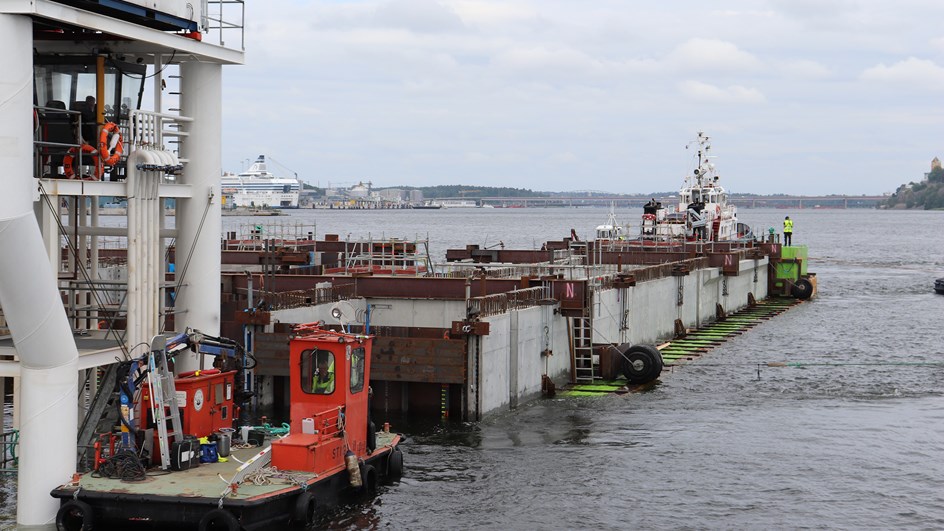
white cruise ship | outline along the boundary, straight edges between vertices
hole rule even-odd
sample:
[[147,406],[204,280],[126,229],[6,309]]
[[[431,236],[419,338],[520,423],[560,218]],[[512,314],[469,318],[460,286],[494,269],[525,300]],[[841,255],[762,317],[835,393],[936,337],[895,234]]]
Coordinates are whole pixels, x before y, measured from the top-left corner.
[[223,195],[233,207],[270,208],[298,208],[300,189],[299,179],[293,178],[278,177],[268,171],[264,155],[260,155],[247,171],[234,175],[223,175],[221,185]]

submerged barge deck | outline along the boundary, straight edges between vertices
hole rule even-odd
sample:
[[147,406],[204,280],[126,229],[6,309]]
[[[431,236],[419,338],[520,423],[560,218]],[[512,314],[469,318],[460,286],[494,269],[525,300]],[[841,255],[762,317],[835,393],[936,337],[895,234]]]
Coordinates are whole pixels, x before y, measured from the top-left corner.
[[[697,361],[729,340],[742,334],[803,302],[802,300],[783,298],[770,298],[743,309],[698,329],[687,331],[684,335],[658,346],[666,368],[673,370],[688,363]],[[563,389],[559,395],[572,397],[599,396],[615,393],[621,394],[646,390],[650,385],[629,385],[624,378],[599,378],[588,384],[572,384]]]

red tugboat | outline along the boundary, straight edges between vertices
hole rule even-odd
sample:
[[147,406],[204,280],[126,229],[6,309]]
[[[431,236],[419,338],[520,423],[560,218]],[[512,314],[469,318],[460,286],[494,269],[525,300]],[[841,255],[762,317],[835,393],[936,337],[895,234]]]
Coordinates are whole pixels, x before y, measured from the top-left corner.
[[[188,456],[187,440],[175,441],[172,471],[147,475],[138,482],[103,477],[98,472],[77,476],[73,482],[53,490],[52,495],[63,500],[56,522],[59,530],[134,528],[221,530],[229,531],[311,526],[318,514],[345,500],[365,498],[376,494],[379,483],[396,481],[402,473],[401,437],[386,428],[377,433],[369,414],[369,374],[373,337],[332,331],[318,323],[296,326],[290,345],[291,389],[290,434],[262,442],[262,447],[234,449],[226,462],[201,463],[192,455]],[[216,399],[211,385],[202,396],[209,405]],[[182,433],[193,431],[184,417]],[[185,387],[187,377],[175,380]],[[141,464],[151,460],[140,456]]]

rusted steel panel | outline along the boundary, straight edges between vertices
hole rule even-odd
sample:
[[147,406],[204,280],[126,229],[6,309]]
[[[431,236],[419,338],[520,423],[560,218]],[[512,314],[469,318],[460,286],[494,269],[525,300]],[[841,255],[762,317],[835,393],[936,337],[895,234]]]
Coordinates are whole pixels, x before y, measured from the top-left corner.
[[722,274],[726,276],[735,276],[739,274],[739,268],[740,258],[742,253],[738,252],[730,252],[728,253],[714,253],[709,256],[709,265],[713,267],[720,267],[722,270]]
[[225,265],[259,265],[264,263],[268,263],[276,265],[299,265],[308,263],[310,255],[306,252],[294,252],[283,250],[279,250],[267,253],[263,251],[253,250],[245,250],[241,251],[231,250],[225,250],[221,252],[221,263]]
[[451,336],[472,335],[489,335],[489,322],[485,321],[452,321]]
[[255,374],[265,376],[289,376],[290,372],[289,361],[289,333],[259,333],[254,337],[255,349],[253,354],[257,361]]
[[525,250],[503,249],[479,249],[478,246],[473,245],[463,249],[450,249],[446,251],[446,260],[451,261],[472,260],[479,263],[488,263],[495,262],[521,264],[529,264],[550,261],[553,257],[553,252],[546,250]]
[[242,325],[269,325],[271,316],[270,312],[258,310],[253,311],[239,311],[235,312],[234,317],[235,322]]
[[585,280],[555,280],[550,282],[552,297],[560,301],[563,309],[583,309],[586,305],[587,289]]
[[375,342],[370,377],[372,381],[395,381],[437,383],[451,383],[464,384],[467,360],[465,340],[429,339],[379,337]]
[[[368,297],[409,298],[455,300],[465,300],[465,278],[429,278],[402,276],[380,277],[358,277],[322,275],[290,275],[276,274],[273,278],[278,291],[289,291],[310,289],[322,282],[330,282],[335,286],[354,285],[356,296]],[[473,297],[511,291],[520,286],[520,280],[512,279],[473,279],[470,284]],[[229,276],[234,290],[245,290],[248,284],[245,273],[223,273],[224,276]],[[258,274],[254,284],[258,290],[260,285]]]

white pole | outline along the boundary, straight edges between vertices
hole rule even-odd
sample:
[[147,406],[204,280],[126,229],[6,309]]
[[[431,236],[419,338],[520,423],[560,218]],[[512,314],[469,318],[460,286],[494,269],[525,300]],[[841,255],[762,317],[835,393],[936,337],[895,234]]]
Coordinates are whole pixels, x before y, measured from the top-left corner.
[[[220,271],[221,253],[220,249],[221,217],[220,197],[222,104],[222,65],[189,61],[181,64],[181,114],[194,120],[185,124],[188,135],[180,146],[180,157],[189,160],[182,175],[182,182],[192,186],[192,198],[177,200],[177,216],[176,275],[185,275],[182,286],[176,296],[175,328],[179,331],[192,327],[212,335],[218,335],[220,323]],[[200,362],[193,357],[181,357],[177,362],[178,371],[196,370]]]
[[[99,239],[97,235],[92,234],[90,240],[91,244],[90,253],[90,275],[93,281],[96,282],[99,280]],[[98,197],[92,199],[91,212],[91,227],[98,227],[99,223],[99,206]],[[93,310],[91,314],[93,321],[92,329],[98,329],[99,314],[97,310]],[[92,302],[97,308],[97,298]],[[93,285],[92,290],[96,289]]]
[[32,174],[32,21],[26,16],[0,14],[0,49],[4,49],[4,72],[0,79],[0,138],[4,147],[0,151],[0,163],[4,176],[4,188],[0,198],[0,249],[5,249],[0,254],[0,299],[21,364],[19,398],[21,411],[17,522],[20,527],[47,525],[54,521],[59,502],[48,494],[52,489],[69,481],[75,470],[77,371],[77,350],[66,317],[50,263],[33,209],[32,191],[36,184]]
[[160,218],[158,207],[160,202],[159,191],[160,172],[153,172],[149,175],[148,184],[149,193],[148,200],[148,212],[149,216],[148,235],[148,280],[150,284],[148,291],[149,303],[149,326],[156,333],[159,329],[159,316],[160,308],[159,304],[160,268],[159,268],[162,243],[160,236]]
[[143,150],[137,149],[128,157],[127,168],[126,186],[128,191],[127,204],[127,261],[126,330],[125,340],[133,355],[135,346],[144,340],[138,336],[137,320],[140,313],[140,307],[138,301],[138,295],[141,288],[137,276],[137,272],[140,265],[136,254],[139,243],[138,238],[138,221],[139,205],[137,184],[141,177],[136,167],[137,162],[144,160]]

